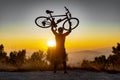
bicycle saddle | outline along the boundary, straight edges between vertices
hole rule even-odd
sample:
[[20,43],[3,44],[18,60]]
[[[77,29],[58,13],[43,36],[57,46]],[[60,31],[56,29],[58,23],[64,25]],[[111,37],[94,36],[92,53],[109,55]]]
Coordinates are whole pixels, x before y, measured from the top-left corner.
[[53,11],[47,10],[46,11],[47,14],[53,13]]

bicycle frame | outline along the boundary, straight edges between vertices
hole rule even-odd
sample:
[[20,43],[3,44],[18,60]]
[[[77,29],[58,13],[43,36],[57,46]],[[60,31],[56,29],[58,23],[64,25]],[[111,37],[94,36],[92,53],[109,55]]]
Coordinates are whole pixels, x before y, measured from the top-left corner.
[[69,19],[67,15],[56,15],[51,17],[62,17],[67,16],[65,18],[59,19],[56,21],[60,20],[61,21],[55,23],[57,24],[65,20],[65,19]]
[[68,15],[54,15],[51,17],[61,17],[66,16]]
[[[56,24],[57,24],[65,20],[66,19],[68,19],[68,21],[71,17],[71,13],[70,12],[66,12],[65,15],[53,15],[50,13],[49,12],[50,17],[47,18],[52,18],[51,22],[52,21],[54,21],[54,17],[64,17],[64,16],[66,17],[62,19],[58,19]],[[68,15],[69,13],[70,17],[69,19]],[[59,20],[61,21],[58,21]]]

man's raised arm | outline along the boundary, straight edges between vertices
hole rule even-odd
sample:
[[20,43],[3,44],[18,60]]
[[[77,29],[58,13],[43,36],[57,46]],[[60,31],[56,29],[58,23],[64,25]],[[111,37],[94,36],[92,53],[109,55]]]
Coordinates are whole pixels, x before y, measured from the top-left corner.
[[55,29],[54,31],[54,27],[56,27],[56,25],[54,21],[52,21],[51,24],[51,29],[54,35],[58,34],[57,33]]
[[63,34],[66,36],[70,34],[72,29],[71,28],[71,22],[69,22],[70,26],[69,25],[69,30],[65,33]]

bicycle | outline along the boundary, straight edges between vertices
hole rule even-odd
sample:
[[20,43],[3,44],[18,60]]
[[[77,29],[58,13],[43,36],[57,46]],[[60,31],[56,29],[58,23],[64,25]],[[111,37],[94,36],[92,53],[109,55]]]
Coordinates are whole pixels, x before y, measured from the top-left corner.
[[[70,26],[71,25],[71,29],[73,30],[74,29],[78,26],[79,22],[79,20],[77,18],[73,17],[72,16],[68,9],[65,7],[64,7],[66,11],[65,15],[53,15],[51,14],[55,12],[48,10],[46,10],[47,15],[48,13],[49,15],[49,17],[43,16],[37,17],[35,20],[36,25],[42,28],[47,28],[51,27],[51,23],[54,22],[55,26],[56,29],[57,25],[57,24],[63,21],[64,21],[62,25],[62,28],[63,26],[64,30],[66,30],[70,29],[66,27],[67,25]],[[65,17],[61,19],[62,18],[58,19],[55,23],[55,17]],[[74,26],[72,26],[73,24],[72,25],[72,21],[73,21],[77,22],[74,24]]]

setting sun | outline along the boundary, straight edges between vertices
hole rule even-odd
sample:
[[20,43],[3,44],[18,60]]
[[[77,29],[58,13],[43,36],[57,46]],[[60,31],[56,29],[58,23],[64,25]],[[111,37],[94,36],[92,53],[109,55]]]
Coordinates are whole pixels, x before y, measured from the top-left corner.
[[54,40],[48,40],[47,45],[49,46],[47,47],[52,47],[56,46],[56,44]]

